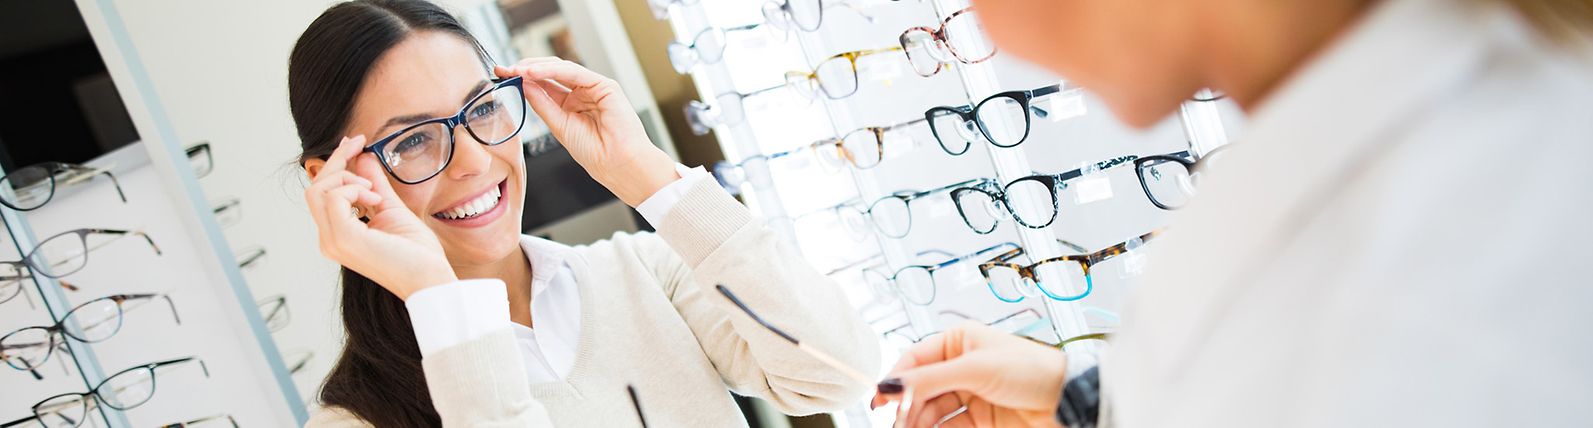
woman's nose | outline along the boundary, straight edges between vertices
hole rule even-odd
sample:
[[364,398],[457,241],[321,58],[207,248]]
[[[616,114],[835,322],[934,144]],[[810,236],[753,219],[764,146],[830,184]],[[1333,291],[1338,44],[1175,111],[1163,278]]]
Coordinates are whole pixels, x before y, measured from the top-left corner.
[[485,146],[475,139],[463,126],[453,129],[455,143],[451,160],[445,171],[452,179],[467,179],[484,173],[489,170],[492,157]]

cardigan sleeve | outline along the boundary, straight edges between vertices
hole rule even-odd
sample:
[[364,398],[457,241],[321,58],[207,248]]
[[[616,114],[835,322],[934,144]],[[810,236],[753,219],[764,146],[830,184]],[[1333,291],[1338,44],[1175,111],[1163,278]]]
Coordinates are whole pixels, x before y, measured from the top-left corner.
[[856,380],[799,350],[740,311],[712,287],[722,283],[763,318],[805,343],[868,375],[878,374],[881,364],[877,341],[849,304],[834,281],[812,268],[796,250],[783,242],[712,180],[698,180],[664,219],[657,232],[667,246],[656,245],[660,240],[639,240],[652,259],[664,261],[653,267],[673,305],[684,319],[724,382],[737,393],[763,398],[785,413],[800,415],[834,411],[864,400],[874,385]]

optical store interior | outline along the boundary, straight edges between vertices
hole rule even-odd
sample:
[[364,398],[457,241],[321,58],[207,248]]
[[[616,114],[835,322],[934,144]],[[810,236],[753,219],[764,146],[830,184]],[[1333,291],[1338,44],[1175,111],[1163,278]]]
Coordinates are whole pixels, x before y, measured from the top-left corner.
[[[1555,248],[1536,237],[1588,238],[1586,227],[1538,235],[1560,215],[1478,231],[1476,241],[1413,239],[1425,213],[1383,204],[1360,223],[1332,215],[1253,222],[1257,228],[1301,227],[1296,241],[1256,241],[1256,234],[1219,235],[1199,221],[1322,209],[1332,203],[1271,208],[1193,204],[1244,199],[1197,189],[1249,181],[1260,198],[1279,182],[1326,180],[1311,196],[1280,195],[1277,204],[1348,199],[1340,189],[1394,189],[1355,200],[1417,204],[1421,181],[1387,185],[1325,175],[1333,163],[1385,155],[1342,171],[1375,174],[1430,144],[1416,136],[1401,152],[1326,152],[1320,161],[1290,159],[1271,176],[1202,176],[1288,158],[1245,136],[1286,137],[1279,126],[1332,135],[1337,125],[1287,123],[1283,111],[1324,90],[1279,89],[1254,117],[1255,93],[1200,85],[1150,119],[1125,120],[1113,100],[1004,42],[1025,36],[968,0],[372,0],[342,1],[0,0],[0,216],[6,227],[0,264],[0,423],[7,427],[590,426],[697,427],[1096,426],[1097,406],[1126,426],[1304,426],[1309,419],[1264,415],[1182,425],[1209,414],[1146,397],[1158,394],[1240,402],[1267,383],[1249,377],[1212,387],[1210,373],[1270,368],[1269,351],[1308,361],[1311,333],[1346,341],[1371,375],[1407,359],[1367,359],[1387,343],[1318,326],[1343,306],[1359,320],[1338,324],[1386,331],[1401,346],[1451,349],[1443,337],[1515,337],[1500,328],[1537,328],[1550,348],[1496,346],[1558,355],[1532,371],[1570,380],[1483,374],[1481,389],[1537,388],[1571,402],[1593,398],[1589,378],[1555,369],[1593,355],[1593,343],[1560,330],[1590,318],[1548,303],[1531,322],[1497,317],[1445,322],[1444,313],[1360,303],[1376,296],[1320,294],[1326,303],[1297,305],[1299,320],[1262,318],[1239,305],[1269,306],[1267,295],[1175,289],[1197,261],[1273,253],[1278,263],[1236,269],[1233,279],[1313,272],[1311,285],[1350,280],[1299,260],[1305,240],[1341,233],[1345,244],[1314,252],[1362,269],[1399,269],[1397,257],[1440,264],[1450,249]],[[1445,27],[1437,0],[1381,0],[1356,14],[1338,47],[1314,57],[1325,65],[1378,54],[1399,75],[1397,43],[1376,52],[1369,41]],[[1056,379],[1031,388],[1004,380],[942,388],[931,395],[929,358],[975,357],[975,342],[1008,359],[1015,379]],[[1587,121],[1553,119],[1589,106],[1588,77],[1553,81],[1573,88],[1538,120],[1564,123],[1539,141],[1581,141],[1526,152],[1586,154]],[[1537,261],[1521,282],[1559,285],[1524,295],[1561,302],[1592,296],[1575,262]],[[1400,93],[1346,118],[1412,117]],[[1039,410],[1008,408],[1002,385],[1049,393]],[[1450,419],[1400,419],[1403,410],[1370,406],[1370,426],[1413,426]],[[1480,132],[1427,162],[1470,162],[1461,152],[1486,145]],[[1553,211],[1586,215],[1585,177]],[[1382,310],[1474,332],[1449,334],[1411,328]],[[1470,389],[1398,409],[1458,407]],[[1147,367],[1195,372],[1162,389]],[[1530,26],[1526,18],[1497,18],[1486,28],[1502,34]],[[1490,295],[1453,279],[1459,307]],[[1148,320],[1160,310],[1178,323],[1227,325],[1186,331]],[[1429,54],[1444,67],[1468,67],[1459,49]],[[1273,380],[1308,391],[1315,378],[1288,371]],[[1586,426],[1551,409],[1537,426]],[[1304,83],[1350,67],[1321,67],[1287,82]],[[1520,213],[1551,212],[1520,190]],[[1348,135],[1406,135],[1353,123]],[[1187,309],[1221,300],[1215,322]],[[1387,32],[1413,15],[1435,23]],[[1184,308],[1150,296],[1197,296]],[[1453,379],[1432,366],[1411,379]],[[1306,409],[1282,397],[1265,408]],[[1495,46],[1461,37],[1446,46]],[[1590,256],[1584,245],[1554,257]]]

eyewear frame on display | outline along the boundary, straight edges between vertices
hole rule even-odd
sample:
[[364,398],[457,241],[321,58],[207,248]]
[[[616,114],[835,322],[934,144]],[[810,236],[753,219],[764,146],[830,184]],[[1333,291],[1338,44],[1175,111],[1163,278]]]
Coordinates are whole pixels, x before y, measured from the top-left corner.
[[[128,305],[128,302],[159,298],[165,300],[177,325],[182,325],[180,317],[169,295],[158,293],[121,294],[102,297],[85,302],[68,311],[60,320],[49,326],[35,326],[18,329],[0,337],[0,358],[14,369],[31,372],[36,379],[43,378],[35,370],[48,361],[55,349],[63,346],[66,337],[82,343],[98,343],[109,339],[117,334],[124,325],[126,312],[143,305]],[[80,317],[82,312],[95,310],[108,311],[107,304],[114,305],[114,315],[96,320],[82,320],[73,317]],[[18,350],[37,347],[41,353],[35,358],[20,356]],[[91,332],[104,326],[109,326],[108,332],[102,333]]]
[[[723,161],[716,162],[711,171],[716,181],[731,194],[740,194],[742,186],[749,182],[749,177],[746,171],[746,167],[751,164],[760,162],[764,163],[799,153],[809,149],[809,147],[801,147],[767,155],[755,155],[734,163]],[[759,184],[765,184],[766,180],[762,180]]]
[[[86,266],[89,252],[103,247],[115,241],[115,239],[92,246],[87,245],[87,237],[92,234],[115,235],[118,239],[127,235],[136,235],[144,238],[158,256],[164,254],[148,235],[141,231],[135,231],[112,229],[96,229],[84,228],[60,233],[40,241],[29,254],[19,261],[0,262],[0,265],[10,265],[9,269],[20,274],[25,267],[29,272],[40,274],[52,278],[60,278],[78,271]],[[53,248],[69,241],[56,241],[75,236],[82,250],[70,255],[67,259],[47,265],[41,250],[47,247]],[[67,266],[65,270],[57,271],[53,268],[65,266],[77,258],[83,259],[74,266]]]
[[748,93],[732,92],[721,94],[715,97],[716,106],[697,100],[692,100],[685,108],[688,123],[694,135],[706,135],[718,126],[727,126],[739,124],[746,120],[746,112],[744,103],[747,98],[763,94],[786,87],[785,85],[779,85],[753,91]]
[[[986,227],[979,227],[970,215],[971,210],[986,209],[999,213],[1003,213],[1025,227],[1039,229],[1047,227],[1054,223],[1059,214],[1060,203],[1057,191],[1067,188],[1067,183],[1091,173],[1104,171],[1128,164],[1140,157],[1133,155],[1129,155],[1098,162],[1092,165],[1092,170],[1076,169],[1053,175],[1032,175],[1018,179],[998,187],[997,182],[991,179],[980,179],[975,186],[962,187],[952,191],[952,199],[965,225],[978,234],[990,234],[999,226],[1001,215],[991,215],[990,225]],[[1050,199],[1050,212],[1048,217],[1042,222],[1024,218],[1015,207],[1010,195],[1015,186],[1031,184],[1047,189]],[[987,199],[983,201],[969,202],[974,195],[979,195]]]
[[[905,266],[898,269],[890,276],[885,276],[877,271],[867,269],[884,281],[878,285],[894,291],[894,295],[909,303],[920,306],[928,306],[934,302],[937,293],[938,283],[935,273],[940,270],[973,259],[978,258],[990,252],[1005,248],[1020,248],[1016,243],[1004,242],[967,254],[947,259],[941,262],[932,264],[917,264]],[[918,281],[926,283],[921,285],[924,289],[917,292],[908,292],[909,287],[903,286],[902,281],[904,273],[913,275],[910,282]],[[914,296],[916,293],[923,296]]]
[[[1187,204],[1187,200],[1195,194],[1195,187],[1203,169],[1214,161],[1207,160],[1219,158],[1228,146],[1219,146],[1197,159],[1188,151],[1163,155],[1147,156],[1134,161],[1135,170],[1142,189],[1151,203],[1162,210],[1173,210],[1181,208]],[[1152,191],[1151,181],[1161,182],[1162,178],[1163,165],[1176,168],[1167,172],[1175,175],[1169,179],[1181,194],[1179,198],[1174,198],[1162,192]],[[1165,194],[1159,198],[1156,193]]]
[[265,259],[267,252],[263,247],[256,246],[252,246],[243,249],[238,252],[237,260],[237,264],[240,269],[249,269],[254,267]]
[[[82,165],[59,162],[44,162],[17,169],[0,178],[0,187],[7,188],[6,192],[0,194],[0,204],[18,211],[30,211],[40,208],[52,200],[58,187],[75,185],[103,175],[110,179],[121,202],[126,203],[127,199],[115,175],[107,168],[95,168]],[[65,176],[58,179],[58,175]]]
[[291,354],[291,358],[285,356],[284,361],[286,364],[290,375],[295,375],[300,373],[307,367],[314,357],[313,351],[306,350]]
[[[997,256],[979,267],[989,289],[998,299],[1010,303],[1021,302],[1027,294],[1016,284],[1011,284],[1015,289],[1011,295],[1016,297],[1011,299],[997,289],[996,281],[991,272],[997,269],[1009,269],[1016,273],[1016,279],[1031,285],[1048,298],[1059,301],[1076,301],[1089,296],[1093,290],[1093,277],[1090,270],[1093,266],[1133,250],[1163,232],[1159,230],[1149,232],[1129,241],[1122,242],[1089,254],[1059,256],[1024,265],[1010,262],[1014,259],[1025,254],[1023,249],[1019,248]],[[1037,272],[1041,267],[1052,263],[1073,263],[1080,268],[1085,284],[1084,292],[1074,295],[1064,295],[1049,290]],[[1069,272],[1063,264],[1061,272]]]
[[[157,370],[167,366],[191,362],[198,363],[206,378],[211,376],[204,362],[196,357],[181,358],[149,363],[125,369],[110,376],[87,392],[59,394],[40,401],[32,407],[35,418],[42,423],[48,420],[47,415],[51,415],[71,425],[45,424],[52,427],[80,427],[90,411],[102,404],[115,410],[126,411],[144,404],[153,397],[157,385],[156,380]],[[106,399],[108,393],[113,397],[124,388],[117,388],[113,382],[125,376],[137,376],[142,371],[148,378],[132,378],[136,383],[149,382],[148,394],[140,399],[123,402],[119,399]],[[80,406],[82,410],[76,414],[79,418],[71,418],[61,413],[63,409],[74,405]],[[105,391],[108,386],[114,390]]]
[[[768,0],[762,7],[762,13],[766,24],[780,30],[789,30],[794,29],[806,32],[815,32],[822,26],[825,8],[835,6],[841,6],[852,10],[858,14],[866,21],[872,23],[874,18],[866,13],[859,7],[846,0],[833,1],[817,0]],[[802,5],[800,13],[793,4],[798,4]],[[801,21],[811,21],[809,25]]]
[[234,428],[240,428],[235,418],[229,414],[219,414],[186,421],[161,426],[160,428],[187,428],[211,422],[220,422],[224,420]]
[[[829,57],[822,61],[811,71],[795,71],[787,72],[785,78],[786,83],[792,90],[806,98],[815,98],[815,94],[821,92],[828,98],[834,100],[845,98],[857,93],[860,88],[857,61],[860,57],[903,50],[899,45],[885,48],[860,50],[840,53]],[[849,80],[842,82],[821,79],[828,67],[838,66],[840,60],[845,60],[848,73],[846,75]],[[849,86],[837,87],[836,84],[845,84]]]
[[701,64],[714,64],[722,61],[729,33],[754,30],[759,28],[762,24],[751,24],[729,28],[710,27],[696,33],[691,39],[689,44],[678,41],[671,42],[666,49],[671,64],[678,73],[684,74],[689,72],[695,66]]
[[[1033,104],[1034,99],[1059,93],[1073,87],[1056,84],[1029,90],[1006,91],[989,96],[976,104],[957,106],[938,106],[926,110],[925,117],[930,124],[931,132],[946,153],[955,156],[961,155],[967,152],[975,139],[982,136],[984,140],[997,147],[1006,148],[1016,147],[1025,141],[1030,133],[1033,117],[1045,118],[1051,113]],[[990,124],[985,119],[986,108],[993,102],[1014,102],[1022,112],[1022,134],[1014,141],[1010,142],[993,137]],[[954,149],[947,139],[959,136],[960,148]],[[954,125],[936,121],[941,118],[958,120]],[[1009,117],[1002,120],[1016,120],[1016,117]]]
[[[450,117],[434,118],[411,124],[387,136],[364,148],[363,152],[374,153],[386,172],[401,183],[412,185],[427,181],[443,171],[451,162],[456,144],[454,129],[462,126],[473,139],[486,146],[495,146],[513,139],[524,127],[527,107],[521,77],[517,76],[503,79],[494,79],[478,93],[467,100],[457,113]],[[444,157],[432,171],[424,173],[422,178],[405,177],[395,170],[405,162],[402,158],[388,153],[388,146],[397,139],[416,129],[440,123],[446,130],[446,145],[443,149]],[[507,102],[519,104],[519,118],[509,118],[516,121],[513,131],[496,141],[486,141],[470,123],[472,107],[490,95],[511,87],[514,93]]]
[[217,203],[213,207],[213,214],[221,227],[229,227],[237,225],[241,220],[241,200],[237,198],[230,198]]
[[275,333],[285,329],[291,318],[286,301],[286,297],[282,295],[276,295],[257,302],[257,306],[270,332]]
[[813,147],[817,154],[821,165],[830,167],[833,172],[839,169],[843,161],[858,169],[869,169],[879,165],[885,156],[884,141],[889,133],[927,121],[923,117],[883,127],[866,127],[853,130],[843,134],[841,138],[824,140],[814,143]]
[[[960,182],[923,191],[912,191],[908,190],[900,191],[878,199],[871,203],[866,210],[860,209],[858,205],[838,205],[837,210],[844,210],[849,208],[868,220],[873,225],[873,229],[889,239],[903,239],[911,232],[912,224],[911,203],[915,200],[968,185],[978,180],[966,180]],[[876,217],[877,212],[884,208],[894,207],[896,205],[884,205],[898,202],[905,217],[904,223],[899,234],[888,231],[881,227]]]
[[[996,55],[996,46],[986,39],[984,44],[989,47],[989,52],[964,52],[948,37],[947,29],[954,19],[962,18],[978,24],[971,7],[954,12],[940,22],[939,27],[915,27],[905,30],[898,39],[900,45],[914,71],[922,77],[932,77],[954,60],[967,64],[975,64],[987,61]],[[933,67],[919,67],[915,59],[925,56],[934,63]],[[924,46],[923,56],[914,57],[915,46]],[[950,57],[939,56],[937,48],[949,53]],[[920,34],[929,36],[924,38]],[[983,36],[980,32],[974,33]],[[933,44],[925,44],[926,41]]]
[[185,149],[185,153],[197,178],[203,178],[209,175],[213,170],[214,166],[210,143],[206,142],[201,142]]

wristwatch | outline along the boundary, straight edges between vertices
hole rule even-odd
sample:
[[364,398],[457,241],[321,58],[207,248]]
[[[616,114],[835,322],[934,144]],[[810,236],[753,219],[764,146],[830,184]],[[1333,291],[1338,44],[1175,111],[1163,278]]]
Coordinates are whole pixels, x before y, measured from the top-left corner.
[[1066,383],[1056,411],[1057,421],[1068,428],[1095,428],[1097,420],[1100,400],[1098,368],[1093,367]]

